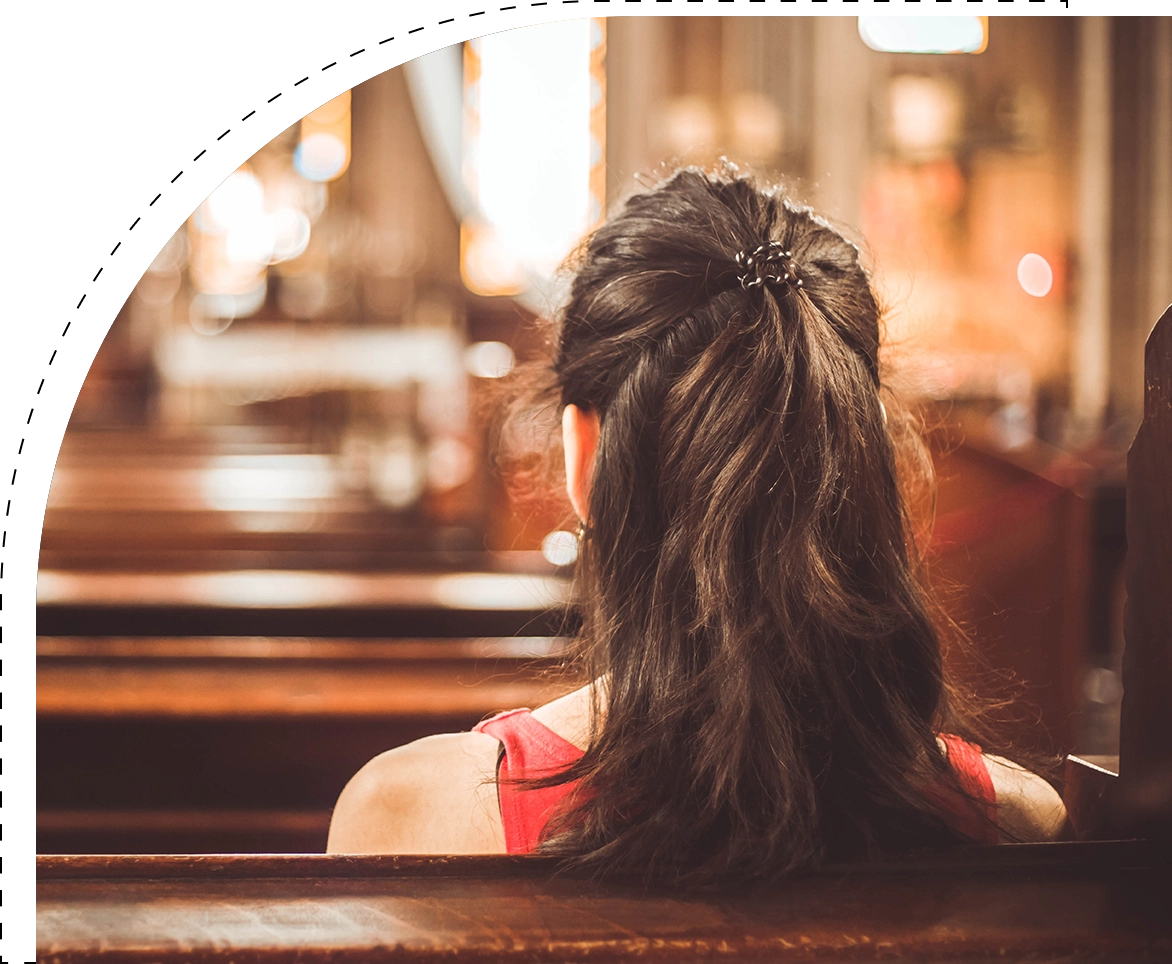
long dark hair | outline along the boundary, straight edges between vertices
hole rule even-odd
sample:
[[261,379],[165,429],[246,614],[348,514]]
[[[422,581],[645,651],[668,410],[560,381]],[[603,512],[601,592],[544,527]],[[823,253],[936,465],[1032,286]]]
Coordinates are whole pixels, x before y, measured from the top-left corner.
[[[921,790],[934,782],[960,789],[936,745],[938,731],[965,732],[949,698],[937,622],[921,581],[900,479],[897,445],[911,437],[881,402],[879,310],[857,248],[815,214],[741,176],[686,170],[634,198],[592,235],[578,256],[570,296],[554,331],[552,377],[561,402],[599,413],[602,425],[589,494],[588,532],[579,558],[583,651],[599,710],[586,756],[556,780],[581,780],[569,803],[548,825],[543,847],[583,870],[689,884],[776,877],[826,860],[959,839]],[[802,286],[780,282],[745,288],[736,255],[772,241],[789,253]]]

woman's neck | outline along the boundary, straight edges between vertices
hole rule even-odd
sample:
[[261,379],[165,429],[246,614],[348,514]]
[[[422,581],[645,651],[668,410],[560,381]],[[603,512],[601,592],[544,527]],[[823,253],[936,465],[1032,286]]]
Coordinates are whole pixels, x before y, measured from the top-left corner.
[[532,711],[533,717],[571,744],[584,751],[589,747],[592,730],[592,720],[596,711],[600,716],[605,713],[606,678],[600,678],[564,696],[543,705]]

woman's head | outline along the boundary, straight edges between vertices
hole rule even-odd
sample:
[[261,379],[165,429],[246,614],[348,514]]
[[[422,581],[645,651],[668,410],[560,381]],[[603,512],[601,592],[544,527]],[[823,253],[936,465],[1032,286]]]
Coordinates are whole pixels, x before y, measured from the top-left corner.
[[[638,195],[593,235],[583,253],[558,330],[554,367],[563,403],[595,414],[601,422],[588,510],[592,534],[587,568],[598,579],[613,573],[620,585],[603,587],[605,605],[613,592],[652,585],[673,551],[686,549],[685,570],[660,590],[694,582],[686,601],[702,613],[742,599],[741,616],[755,613],[762,598],[777,601],[776,565],[792,580],[796,562],[808,561],[810,584],[797,586],[777,616],[800,619],[815,598],[849,629],[863,600],[868,625],[884,596],[877,583],[907,561],[894,454],[879,393],[879,311],[856,247],[812,213],[741,178],[722,178],[687,169],[647,194]],[[738,264],[738,255],[778,241],[802,285],[777,280],[748,287],[758,277]]]
[[[770,348],[768,329],[786,325],[790,339],[804,337],[807,324],[815,340],[833,333],[826,346],[833,354],[853,353],[848,382],[828,387],[851,398],[878,397],[879,312],[855,246],[806,208],[797,207],[777,194],[759,190],[748,179],[719,179],[688,169],[653,191],[632,198],[623,212],[598,230],[585,249],[558,334],[555,367],[562,403],[598,419],[618,396],[620,406],[630,405],[628,376],[633,366],[648,363],[659,370],[644,372],[644,379],[658,378],[663,384],[682,372],[679,362],[694,361],[706,350],[719,345],[725,358],[710,360],[710,365],[737,361],[736,354]],[[776,371],[783,371],[792,350],[770,354]],[[835,365],[822,365],[824,375],[840,377]]]
[[[558,337],[555,367],[565,402],[605,412],[618,393],[631,363],[654,345],[670,337],[668,348],[678,354],[709,345],[738,321],[744,328],[762,320],[762,308],[773,319],[792,316],[791,333],[813,319],[813,307],[852,352],[874,388],[878,386],[879,311],[856,247],[807,208],[796,206],[777,193],[760,190],[749,179],[714,177],[695,170],[683,170],[652,191],[635,196],[591,237],[580,260]],[[802,281],[801,287],[780,282],[746,288],[740,280],[747,274],[736,258],[774,240],[790,255]],[[694,319],[685,331],[679,329],[685,319]],[[731,331],[726,338],[734,342],[740,332]]]
[[[582,804],[553,823],[549,846],[594,867],[680,881],[776,875],[835,853],[852,853],[924,839],[925,828],[948,836],[911,784],[941,774],[934,734],[945,705],[940,645],[915,573],[893,439],[880,398],[879,311],[857,249],[814,213],[744,179],[685,170],[627,204],[588,240],[556,331],[553,369],[562,403],[597,417],[599,428],[585,508],[589,533],[580,558],[586,655],[592,671],[607,678],[604,713],[588,754],[570,775],[584,778]],[[758,270],[745,259],[772,251],[777,258]]]

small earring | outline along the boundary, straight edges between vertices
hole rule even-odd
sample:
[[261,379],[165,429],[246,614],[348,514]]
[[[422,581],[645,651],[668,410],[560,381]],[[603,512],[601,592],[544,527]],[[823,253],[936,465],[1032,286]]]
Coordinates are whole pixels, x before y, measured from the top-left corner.
[[580,519],[575,532],[576,537],[579,543],[584,542],[589,536],[591,530],[584,521]]

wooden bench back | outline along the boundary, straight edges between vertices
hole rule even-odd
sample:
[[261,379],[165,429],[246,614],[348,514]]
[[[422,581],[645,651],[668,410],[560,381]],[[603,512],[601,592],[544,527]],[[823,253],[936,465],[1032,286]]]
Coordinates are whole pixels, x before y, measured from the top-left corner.
[[1125,619],[1124,694],[1121,719],[1119,825],[1121,833],[1172,836],[1172,308],[1168,309],[1155,325],[1146,343],[1144,418],[1128,456],[1127,507],[1128,552],[1126,574],[1128,597]]
[[217,960],[258,962],[375,961],[527,961],[864,960],[913,961],[1068,960],[1126,962],[1172,956],[1172,920],[1167,913],[1169,848],[1123,843],[990,847],[908,863],[834,867],[821,874],[732,894],[693,894],[587,882],[555,874],[556,866],[543,858],[297,857],[208,857],[38,858],[38,961],[47,964],[104,960],[172,964]]

